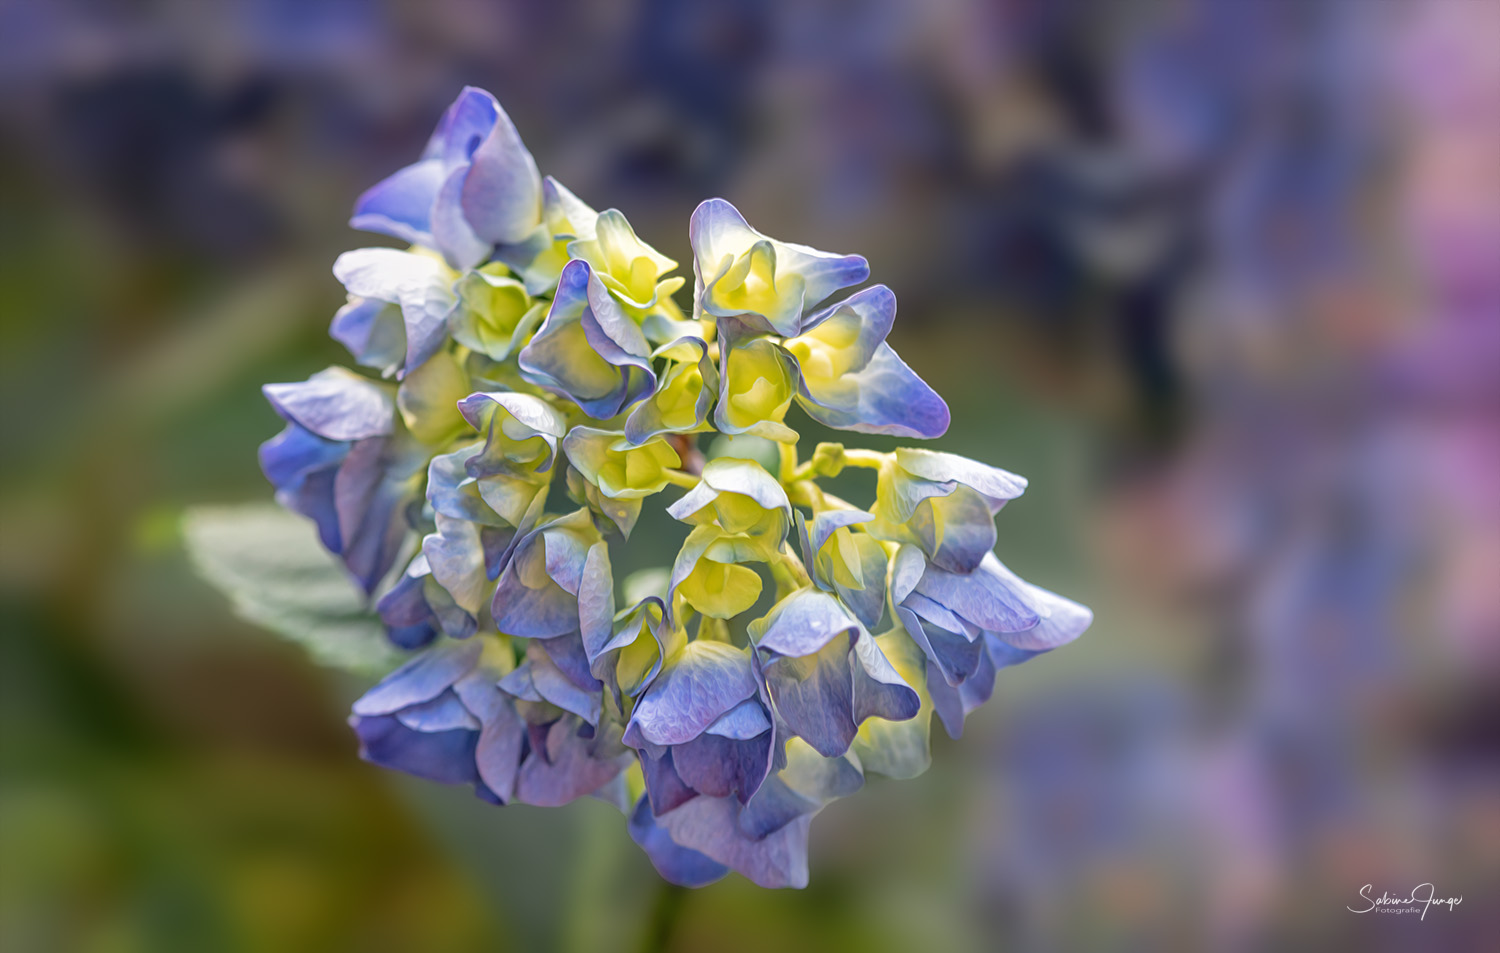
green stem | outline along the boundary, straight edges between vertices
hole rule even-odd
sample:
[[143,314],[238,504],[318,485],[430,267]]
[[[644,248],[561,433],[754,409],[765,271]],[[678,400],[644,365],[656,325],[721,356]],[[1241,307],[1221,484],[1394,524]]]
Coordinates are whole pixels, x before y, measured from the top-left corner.
[[863,449],[845,449],[843,459],[845,466],[860,467],[874,469],[879,469],[891,459],[891,454]]
[[700,478],[684,471],[673,469],[663,468],[663,477],[670,483],[677,486],[690,489],[698,485]]
[[663,881],[656,897],[639,949],[644,953],[653,953],[669,948],[683,911],[688,892],[686,888]]
[[778,443],[780,465],[779,470],[779,478],[783,485],[788,485],[796,481],[796,474],[799,468],[796,448],[795,444],[785,443]]

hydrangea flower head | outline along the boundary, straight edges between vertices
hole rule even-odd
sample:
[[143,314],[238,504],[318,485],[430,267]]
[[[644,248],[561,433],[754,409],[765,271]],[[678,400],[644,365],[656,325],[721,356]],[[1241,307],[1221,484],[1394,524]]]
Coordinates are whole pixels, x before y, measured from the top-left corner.
[[[1025,490],[1024,478],[953,454],[910,447],[883,454],[826,443],[799,455],[798,416],[845,431],[929,440],[947,431],[948,406],[888,345],[897,299],[884,284],[851,291],[870,277],[867,261],[764,236],[724,199],[707,200],[691,214],[694,298],[686,311],[674,299],[686,281],[614,208],[600,213],[540,170],[508,117],[489,93],[467,88],[447,111],[419,159],[359,197],[352,224],[410,244],[346,252],[333,267],[349,296],[329,330],[372,375],[336,368],[264,390],[286,428],[261,447],[261,463],[282,505],[313,520],[319,538],[373,602],[390,643],[411,656],[355,703],[350,720],[366,760],[428,779],[469,786],[484,801],[555,806],[589,794],[619,806],[631,835],[668,881],[697,887],[736,872],[767,888],[807,884],[809,823],[826,804],[859,791],[870,774],[909,779],[927,768],[933,714],[957,737],[966,716],[990,696],[998,672],[1074,640],[1093,620],[1087,608],[1023,580],[994,556],[996,513]],[[661,507],[682,528],[673,565],[643,568],[616,584],[615,572],[645,506]],[[876,471],[876,497],[861,508],[837,499],[824,484],[847,466]],[[729,435],[733,452],[706,459],[698,434]],[[772,441],[772,462],[733,455],[757,439]]]

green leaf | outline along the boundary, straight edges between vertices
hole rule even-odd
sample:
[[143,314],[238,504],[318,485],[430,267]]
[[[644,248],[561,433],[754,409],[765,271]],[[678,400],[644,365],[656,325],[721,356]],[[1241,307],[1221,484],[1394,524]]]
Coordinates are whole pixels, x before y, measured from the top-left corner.
[[404,657],[385,638],[383,626],[358,588],[335,557],[321,547],[312,521],[271,504],[256,503],[226,506],[202,506],[189,509],[183,516],[183,533],[188,554],[200,575],[230,598],[237,616],[270,629],[302,646],[321,664],[364,674],[386,672]]

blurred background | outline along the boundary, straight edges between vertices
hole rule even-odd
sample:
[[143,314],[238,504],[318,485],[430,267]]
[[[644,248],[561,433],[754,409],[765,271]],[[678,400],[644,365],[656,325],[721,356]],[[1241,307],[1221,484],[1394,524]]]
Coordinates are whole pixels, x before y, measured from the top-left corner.
[[[1500,4],[1492,0],[941,0],[859,3],[248,0],[221,3],[0,0],[0,950],[33,951],[1416,949],[1500,949]],[[819,816],[806,892],[764,892],[737,877],[693,893],[664,889],[607,805],[503,809],[360,763],[343,712],[365,686],[243,622],[188,568],[177,525],[186,505],[269,499],[254,449],[281,426],[257,388],[348,360],[325,329],[343,294],[329,267],[341,249],[386,242],[344,225],[356,194],[413,158],[462,84],[493,90],[543,167],[598,208],[621,207],[646,241],[688,263],[687,216],[702,197],[724,195],[773,236],[864,256],[901,302],[892,344],[953,406],[947,448],[1029,476],[1032,488],[999,516],[1001,558],[1031,579],[1093,605],[1098,621],[1080,642],[1006,673],[960,742],[936,734],[933,770],[915,782],[876,782]],[[1354,914],[1363,885],[1402,896],[1425,881],[1464,904],[1418,918]]]

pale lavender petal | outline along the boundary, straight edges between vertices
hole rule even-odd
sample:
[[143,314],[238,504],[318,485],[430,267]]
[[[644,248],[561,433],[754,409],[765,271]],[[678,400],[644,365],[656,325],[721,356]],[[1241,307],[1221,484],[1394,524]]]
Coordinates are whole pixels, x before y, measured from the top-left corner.
[[434,699],[473,668],[479,659],[482,647],[477,641],[453,642],[416,656],[388,675],[356,701],[351,709],[355,715],[370,716],[389,714]]
[[1033,628],[1040,622],[1040,616],[1022,582],[1005,568],[991,553],[972,574],[950,573],[930,565],[916,586],[916,591],[938,603],[983,630],[1014,633]]
[[802,887],[807,885],[807,838],[810,816],[804,815],[763,838],[749,837],[740,830],[737,820],[743,805],[735,798],[713,798],[700,796],[659,817],[657,822],[666,829],[674,842],[701,853],[735,870],[762,887]]
[[759,649],[785,656],[808,656],[816,653],[838,635],[857,630],[858,623],[833,596],[813,588],[805,588],[788,596],[775,606],[767,616],[751,624],[751,636]]
[[450,688],[432,700],[399,710],[395,715],[401,724],[415,731],[436,732],[462,729],[478,731],[481,726],[480,722],[464,705]]
[[266,384],[261,390],[279,415],[318,436],[335,441],[351,441],[392,434],[394,430],[395,408],[393,388],[339,367],[329,367],[303,382]]

